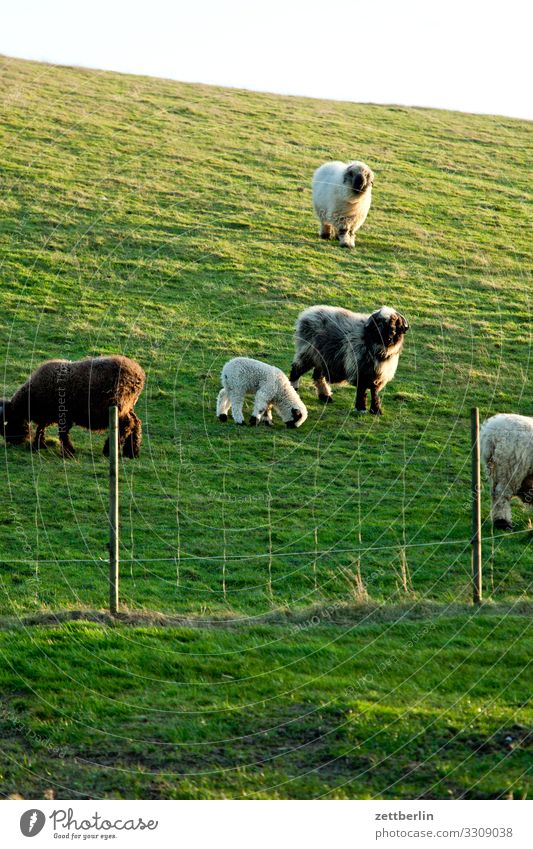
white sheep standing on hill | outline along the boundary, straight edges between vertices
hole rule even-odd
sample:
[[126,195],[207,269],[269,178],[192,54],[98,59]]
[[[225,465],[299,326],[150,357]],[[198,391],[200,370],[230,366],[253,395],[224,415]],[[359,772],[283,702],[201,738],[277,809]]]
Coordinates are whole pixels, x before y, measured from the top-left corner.
[[493,526],[498,529],[508,530],[512,528],[511,498],[516,495],[526,504],[533,504],[533,418],[514,414],[499,414],[490,418],[483,424],[480,434],[480,451],[491,485]]
[[364,224],[370,208],[374,175],[371,169],[363,162],[357,160],[347,163],[336,161],[325,163],[316,170],[313,176],[313,201],[315,212],[321,223],[320,238],[327,239],[338,237],[340,245],[347,248],[354,248],[356,231]]
[[272,406],[277,411],[288,428],[300,427],[308,417],[307,409],[283,372],[275,367],[251,358],[237,357],[227,362],[223,367],[221,375],[222,388],[218,395],[216,412],[220,421],[227,421],[228,413],[231,408],[234,421],[238,424],[244,424],[243,407],[245,394],[255,394],[254,407],[250,422],[252,426],[258,425],[263,419],[267,425],[272,426]]

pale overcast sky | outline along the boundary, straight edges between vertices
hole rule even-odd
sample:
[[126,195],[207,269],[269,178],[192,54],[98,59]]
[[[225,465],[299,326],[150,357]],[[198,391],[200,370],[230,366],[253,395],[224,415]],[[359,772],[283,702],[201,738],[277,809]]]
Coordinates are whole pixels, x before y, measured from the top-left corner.
[[259,90],[363,102],[396,103],[532,118],[531,73],[531,2],[521,0],[493,3],[488,0],[422,0],[334,0],[305,0],[296,3],[291,0],[194,0],[167,2],[160,0],[20,0],[3,5],[0,30],[0,53],[18,57]]

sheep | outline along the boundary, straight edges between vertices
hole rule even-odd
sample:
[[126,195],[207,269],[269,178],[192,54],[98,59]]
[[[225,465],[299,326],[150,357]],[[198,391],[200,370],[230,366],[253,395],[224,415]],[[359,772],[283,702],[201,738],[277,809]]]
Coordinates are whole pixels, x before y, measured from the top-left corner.
[[374,175],[371,169],[363,162],[356,160],[348,163],[337,161],[329,162],[322,165],[314,172],[312,184],[314,209],[321,223],[320,238],[327,239],[338,237],[341,247],[353,248],[355,243],[355,234],[365,222],[370,208]]
[[237,357],[228,361],[224,366],[221,373],[222,388],[218,395],[216,413],[220,421],[226,422],[231,408],[234,421],[240,425],[244,424],[243,403],[246,394],[255,394],[253,412],[250,418],[250,425],[257,426],[263,420],[266,425],[273,426],[272,415],[272,406],[289,428],[299,427],[306,421],[308,414],[306,407],[295,390],[291,386],[287,377],[280,369],[255,359],[244,357]]
[[492,519],[494,528],[509,531],[512,527],[511,499],[515,495],[528,505],[533,504],[533,418],[514,414],[498,414],[485,421],[480,432],[480,452],[491,486],[492,508]]
[[313,367],[313,379],[319,399],[325,403],[331,403],[332,397],[329,383],[349,383],[357,387],[355,409],[356,413],[366,413],[366,393],[370,388],[371,396],[370,414],[382,415],[379,392],[395,375],[406,332],[409,328],[408,322],[401,314],[386,305],[369,315],[352,312],[346,309],[323,305],[317,305],[304,310],[298,317],[295,330],[296,355],[290,373],[290,380],[294,388],[298,390],[300,377]]
[[[132,410],[144,386],[145,374],[140,364],[120,354],[72,361],[60,359],[49,360],[38,367],[22,387],[17,390],[10,400],[0,400],[0,429],[7,443],[20,444],[31,438],[30,421],[38,425],[32,445],[36,450],[47,447],[45,433],[47,426],[57,424],[63,457],[74,457],[75,451],[68,433],[74,424],[92,431],[102,431],[108,429],[108,407],[116,405],[118,409],[120,443],[123,448],[123,456],[131,458],[139,456],[142,435],[141,421]],[[109,455],[109,439],[104,446],[104,455]]]

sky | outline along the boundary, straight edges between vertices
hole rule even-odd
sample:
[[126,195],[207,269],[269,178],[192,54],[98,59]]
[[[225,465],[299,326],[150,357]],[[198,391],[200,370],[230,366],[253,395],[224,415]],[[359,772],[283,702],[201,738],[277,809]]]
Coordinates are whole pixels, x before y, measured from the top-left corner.
[[474,0],[395,0],[333,0],[261,0],[173,0],[20,0],[3,5],[0,30],[0,52],[9,56],[257,90],[343,100],[425,106],[533,119],[531,56],[532,3],[525,0],[498,2]]

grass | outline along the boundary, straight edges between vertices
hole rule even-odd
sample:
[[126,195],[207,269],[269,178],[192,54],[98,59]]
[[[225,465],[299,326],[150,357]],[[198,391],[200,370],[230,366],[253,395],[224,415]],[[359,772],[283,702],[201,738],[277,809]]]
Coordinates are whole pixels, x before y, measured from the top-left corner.
[[0,645],[4,658],[0,675],[5,696],[0,712],[4,754],[0,784],[27,797],[41,797],[52,790],[60,798],[319,798],[474,798],[527,797],[532,738],[526,704],[530,691],[526,669],[532,646],[524,636],[527,620],[519,616],[496,617],[471,615],[464,617],[349,628],[319,625],[301,628],[257,627],[238,632],[225,631],[112,627],[84,623],[0,633]]
[[[289,98],[2,59],[0,220],[2,395],[9,396],[41,360],[120,351],[142,362],[148,382],[137,408],[145,427],[142,458],[122,465],[122,602],[133,623],[108,630],[104,622],[10,627],[0,637],[9,666],[5,683],[7,722],[14,723],[12,752],[2,786],[8,792],[41,793],[45,774],[81,795],[386,795],[525,792],[520,752],[504,753],[493,740],[500,727],[524,727],[520,629],[527,623],[532,551],[529,515],[516,504],[516,534],[495,536],[483,588],[494,609],[478,621],[469,614],[469,407],[531,414],[531,282],[528,273],[530,126],[521,120],[438,111]],[[77,459],[63,463],[55,448],[39,454],[2,445],[5,508],[0,517],[0,615],[6,628],[18,620],[43,622],[56,611],[99,610],[107,601],[107,463],[101,455],[103,436],[74,430]],[[412,326],[396,377],[385,393],[382,419],[352,416],[353,390],[339,387],[332,407],[320,408],[306,378],[301,392],[311,414],[302,430],[237,428],[213,416],[221,366],[231,355],[247,354],[290,368],[293,324],[301,308],[321,301],[370,311],[386,302],[403,311]],[[407,655],[368,693],[346,697],[350,653],[370,641],[383,658],[404,641],[402,615],[370,625],[358,623],[356,636],[333,625],[295,630],[296,623],[273,624],[288,613],[306,622],[315,610],[357,603],[398,610],[426,604],[430,610],[460,609],[413,650],[420,680],[396,688],[413,666]],[[366,160],[376,173],[373,207],[352,253],[319,241],[310,201],[310,174],[326,158]],[[482,686],[457,710],[453,698],[473,679],[453,674],[453,694],[431,654],[473,650],[481,633],[496,670],[489,709]],[[192,744],[163,758],[157,744],[149,763],[129,739],[155,734],[150,710],[142,721],[132,712],[122,735],[123,701],[130,690],[135,705],[154,700],[167,719],[160,729],[165,741]],[[143,609],[174,617],[266,620],[239,633],[142,625]],[[234,680],[232,697],[215,688],[205,700],[195,683],[210,679],[210,657],[224,651]],[[152,687],[168,673],[186,675],[179,696],[185,710],[216,709],[202,728],[193,718],[175,726],[176,686]],[[248,745],[248,735],[293,720],[298,732],[287,737],[288,756],[262,757],[282,745],[274,733]],[[194,734],[214,743],[200,759],[201,776],[153,779],[151,774],[196,772]],[[294,753],[310,729],[341,728],[301,757]],[[485,757],[465,759],[472,720]],[[354,752],[363,740],[367,767],[386,761],[360,778]],[[62,672],[55,698],[46,706],[57,654]],[[314,678],[302,697],[285,697],[310,670]],[[506,643],[517,647],[515,668],[497,660]],[[227,750],[212,741],[234,737],[241,722],[243,739]],[[57,721],[57,704],[86,724]],[[486,490],[483,510],[487,553],[491,547]],[[348,757],[339,773],[316,765]],[[83,698],[90,669],[96,689],[86,705]],[[122,671],[98,662],[109,651]],[[80,690],[68,676],[85,666]],[[262,705],[251,719],[245,700]],[[376,662],[365,649],[365,675]],[[172,669],[157,668],[168,650]],[[154,661],[152,678],[136,677]],[[407,759],[392,754],[403,740]],[[49,754],[66,745],[66,758]],[[444,771],[458,767],[447,784]]]

